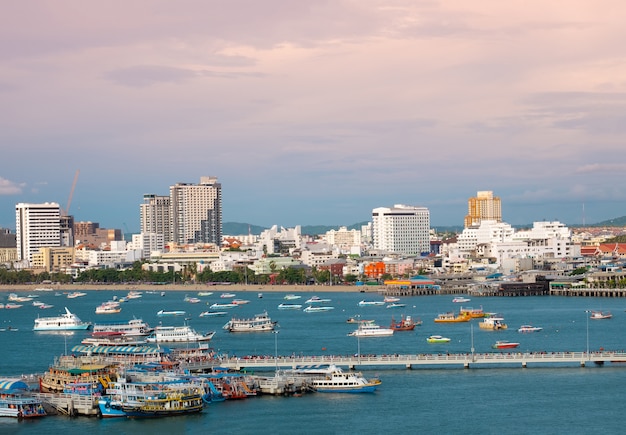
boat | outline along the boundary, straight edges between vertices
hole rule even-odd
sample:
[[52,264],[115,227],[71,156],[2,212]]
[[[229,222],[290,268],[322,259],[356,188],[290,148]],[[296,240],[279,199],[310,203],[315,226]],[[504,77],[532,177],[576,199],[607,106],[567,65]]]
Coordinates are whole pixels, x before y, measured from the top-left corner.
[[112,334],[122,334],[128,336],[144,336],[149,334],[154,330],[149,325],[149,324],[141,319],[134,318],[134,319],[127,321],[103,323],[96,323],[93,327],[93,335],[96,336],[100,335],[104,336]]
[[360,306],[381,306],[385,304],[385,302],[383,301],[363,300],[362,300],[357,304]]
[[321,298],[317,296],[314,296],[305,301],[306,304],[315,304],[322,303],[331,302],[331,299],[323,298]]
[[484,320],[478,324],[481,329],[494,330],[503,330],[509,328],[504,322],[504,318],[499,316],[495,316],[482,319]]
[[121,312],[121,308],[118,302],[114,301],[109,301],[103,303],[97,307],[96,306],[95,313],[98,314],[114,314],[119,313]]
[[96,357],[77,358],[75,355],[64,355],[39,378],[39,388],[42,393],[63,393],[67,384],[88,383],[92,385],[92,387],[100,392],[104,392],[110,382],[117,380],[118,363],[106,363]]
[[492,345],[492,348],[497,349],[507,349],[516,348],[518,347],[520,343],[504,341],[496,341],[496,343]]
[[387,305],[386,308],[401,308],[406,307],[406,304],[402,303],[391,303]]
[[447,343],[451,341],[451,339],[440,335],[432,335],[427,338],[427,342],[430,343]]
[[222,293],[220,296],[220,298],[234,298],[236,295],[233,293]]
[[348,334],[350,336],[354,336],[362,338],[369,337],[385,337],[393,335],[395,329],[389,328],[384,328],[378,325],[373,322],[361,322],[356,330]]
[[266,311],[260,314],[256,314],[253,318],[233,318],[222,327],[230,332],[258,332],[273,331],[277,322],[271,320]]
[[6,309],[17,309],[23,306],[22,304],[18,304],[10,302],[10,303],[5,304],[4,307]]
[[591,311],[590,319],[610,319],[612,318],[612,314],[609,312],[595,311]]
[[81,340],[81,344],[95,346],[137,346],[146,344],[148,342],[146,340],[131,336],[125,335],[121,333],[113,333],[106,336],[102,335],[93,335],[90,337],[85,338]]
[[[373,393],[382,382],[376,378],[367,380],[361,373],[351,372],[343,372],[338,366],[330,365],[327,369],[318,372],[320,376],[312,378],[310,382],[310,387],[313,391],[323,393]],[[309,371],[309,375],[314,374]]]
[[54,307],[54,305],[44,303],[37,306],[39,307],[37,308],[42,309],[49,309]]
[[0,379],[0,417],[11,417],[19,419],[28,419],[47,416],[47,414],[40,400],[27,394],[29,388],[26,383],[19,379]]
[[460,296],[456,296],[458,297],[453,298],[452,302],[455,303],[463,303],[471,301],[469,300],[471,299],[464,297]]
[[470,316],[466,314],[460,314],[456,315],[456,314],[452,312],[447,313],[439,314],[437,318],[434,319],[434,322],[439,323],[450,323],[467,322],[471,320]]
[[357,316],[353,317],[349,317],[346,322],[351,324],[363,322],[375,322],[372,320],[363,320],[361,319]]
[[7,298],[8,301],[15,302],[29,302],[33,300],[33,297],[24,296],[20,296],[15,293],[10,293]]
[[199,296],[210,296],[214,293],[213,292],[205,291],[201,291],[196,294]]
[[334,307],[330,306],[307,306],[307,307],[303,309],[303,312],[309,313],[330,311],[334,309]]
[[198,297],[193,297],[185,296],[184,301],[184,302],[193,303],[193,304],[201,302],[201,299],[197,298]]
[[238,305],[242,305],[249,304],[250,302],[249,300],[239,299],[233,299],[232,302],[233,304]]
[[459,311],[459,313],[464,315],[468,315],[472,318],[482,318],[486,316],[485,312],[482,307],[476,309],[471,307],[461,307]]
[[544,328],[540,327],[535,327],[531,325],[522,325],[518,330],[518,332],[522,333],[531,332],[537,332],[542,330]]
[[161,317],[168,316],[182,316],[186,315],[186,312],[181,310],[171,310],[169,311],[165,310],[161,310],[157,312],[157,316]]
[[384,302],[387,303],[392,303],[399,302],[400,300],[400,298],[391,296],[387,296],[384,298]]
[[127,301],[129,299],[135,299],[143,297],[142,292],[136,291],[129,291],[129,292],[126,297]]
[[219,303],[213,303],[209,308],[214,310],[215,309],[229,309],[238,307],[239,305],[232,303],[221,304]]
[[163,417],[167,416],[188,414],[201,412],[204,406],[203,397],[203,390],[199,387],[192,387],[190,386],[183,389],[171,389],[159,390],[157,394],[152,395],[145,397],[139,405],[129,405],[122,402],[122,409],[128,418],[134,418]]
[[390,327],[392,329],[395,331],[409,331],[414,330],[415,326],[421,325],[422,322],[419,319],[417,322],[413,320],[411,316],[404,316],[397,322],[392,316]]
[[285,301],[286,300],[294,300],[299,299],[302,297],[299,295],[292,294],[288,294],[284,296]]
[[180,342],[195,342],[210,341],[215,334],[215,330],[204,334],[199,334],[189,326],[185,325],[186,326],[157,326],[152,333],[146,339],[147,342],[152,343],[163,343],[167,342],[171,343]]
[[298,310],[302,308],[302,305],[300,304],[282,303],[278,305],[277,308],[281,310]]
[[200,313],[199,317],[212,317],[223,316],[227,314],[227,312],[225,311],[205,311],[201,313]]
[[92,324],[88,322],[83,322],[77,315],[70,312],[66,306],[65,309],[66,313],[55,317],[40,317],[35,319],[33,331],[53,331],[76,330],[86,330],[91,328]]
[[67,294],[67,298],[71,298],[70,299],[84,296],[88,293],[82,292],[71,292]]

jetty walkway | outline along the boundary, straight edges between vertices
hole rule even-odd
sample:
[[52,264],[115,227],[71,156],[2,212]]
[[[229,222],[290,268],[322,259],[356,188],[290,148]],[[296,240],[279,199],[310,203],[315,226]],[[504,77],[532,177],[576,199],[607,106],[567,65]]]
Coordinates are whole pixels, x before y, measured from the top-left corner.
[[[626,363],[626,351],[604,351],[594,352],[507,352],[439,354],[395,355],[316,356],[270,357],[226,357],[213,361],[221,367],[239,370],[250,369],[290,369],[299,366],[309,366],[331,364],[352,369],[358,368],[362,369],[388,367],[402,367],[409,369],[420,367],[438,368],[456,366],[467,368],[482,366],[505,365],[519,366],[525,368],[531,365],[579,365],[583,367],[588,364],[593,363],[599,365],[606,363]],[[207,368],[204,364],[184,364],[191,371],[200,371]]]

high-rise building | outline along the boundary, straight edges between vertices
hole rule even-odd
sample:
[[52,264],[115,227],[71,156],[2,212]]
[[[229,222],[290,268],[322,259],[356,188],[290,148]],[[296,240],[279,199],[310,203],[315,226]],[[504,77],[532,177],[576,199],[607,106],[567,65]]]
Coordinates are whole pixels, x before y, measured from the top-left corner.
[[216,177],[201,177],[200,184],[180,183],[170,187],[171,225],[171,232],[170,241],[179,244],[212,243],[220,247],[222,235],[222,199],[221,186]]
[[411,255],[423,254],[430,252],[430,214],[428,209],[424,207],[417,207],[397,204],[392,208],[380,207],[372,210],[372,229],[373,245],[375,249]]
[[468,203],[468,214],[465,218],[464,223],[465,228],[472,226],[479,226],[483,220],[489,220],[497,222],[502,222],[501,201],[499,197],[494,197],[492,191],[478,191],[476,197],[469,198]]
[[32,263],[33,255],[39,252],[39,249],[43,247],[61,247],[61,211],[58,203],[43,203],[39,204],[25,203],[18,203],[16,206],[16,235],[17,253],[18,261],[27,261],[29,265]]
[[140,230],[142,234],[150,234],[161,235],[164,242],[166,243],[171,241],[171,209],[170,196],[163,196],[152,194],[145,194],[144,201],[140,206]]

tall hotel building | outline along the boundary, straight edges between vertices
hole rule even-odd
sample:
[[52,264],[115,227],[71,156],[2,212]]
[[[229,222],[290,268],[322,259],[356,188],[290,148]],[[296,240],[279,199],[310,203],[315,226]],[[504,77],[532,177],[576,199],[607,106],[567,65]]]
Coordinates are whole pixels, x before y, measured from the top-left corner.
[[490,220],[502,223],[501,201],[499,197],[494,197],[492,191],[478,191],[476,197],[469,198],[468,203],[468,214],[465,218],[464,223],[465,228],[473,226],[479,226],[482,220]]
[[222,193],[221,186],[216,177],[202,177],[199,184],[178,183],[170,188],[171,225],[170,236],[171,241],[178,244],[211,243],[221,246],[222,235]]
[[372,210],[372,230],[373,244],[375,249],[410,255],[418,255],[430,252],[430,216],[428,208],[402,205],[394,205],[393,208],[380,207]]
[[39,204],[25,203],[18,203],[16,206],[16,235],[17,255],[18,261],[26,260],[30,266],[33,260],[33,256],[38,253],[40,248],[49,247],[61,247],[61,211],[58,203],[43,203]]
[[140,230],[142,234],[160,234],[166,244],[171,241],[171,205],[169,196],[161,196],[153,194],[148,194],[144,195],[144,202],[140,206]]

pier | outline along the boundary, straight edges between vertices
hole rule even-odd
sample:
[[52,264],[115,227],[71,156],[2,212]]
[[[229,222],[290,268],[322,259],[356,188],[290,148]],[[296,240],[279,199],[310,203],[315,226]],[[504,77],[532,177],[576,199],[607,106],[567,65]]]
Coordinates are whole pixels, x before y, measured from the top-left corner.
[[72,416],[81,415],[94,416],[98,415],[97,397],[89,395],[67,394],[39,393],[33,393],[32,396],[40,400],[47,410],[52,408],[61,414]]
[[[399,367],[409,369],[418,367],[427,368],[441,368],[455,366],[462,368],[483,367],[508,365],[526,368],[533,365],[549,366],[554,365],[577,365],[584,367],[589,364],[602,365],[606,363],[626,363],[626,352],[622,351],[603,351],[593,352],[507,352],[439,354],[395,355],[314,356],[292,357],[257,357],[241,358],[231,357],[217,360],[212,365],[238,370],[259,370],[290,369],[303,366],[331,364],[352,369],[366,369]],[[211,368],[205,364],[188,364],[184,366],[191,371],[200,371]]]

